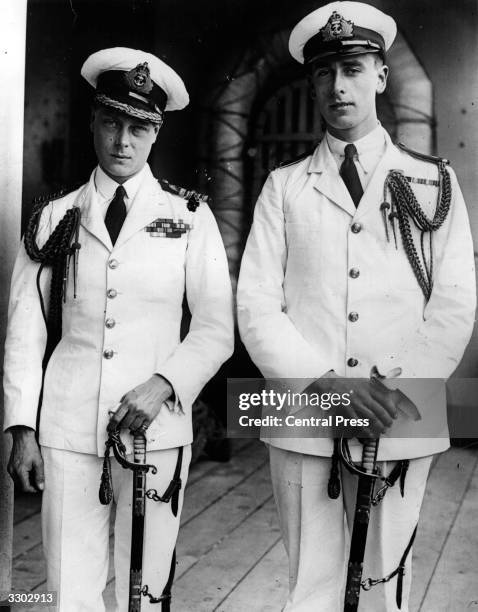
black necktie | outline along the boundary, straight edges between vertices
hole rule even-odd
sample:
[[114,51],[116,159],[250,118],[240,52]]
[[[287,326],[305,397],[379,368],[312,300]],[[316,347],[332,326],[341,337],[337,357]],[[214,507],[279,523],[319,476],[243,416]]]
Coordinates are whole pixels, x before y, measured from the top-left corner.
[[340,169],[340,174],[349,192],[356,207],[357,207],[363,194],[363,190],[358,173],[354,160],[357,153],[356,147],[352,143],[345,146],[344,154],[345,152],[345,158]]
[[105,224],[111,238],[112,244],[114,245],[120,232],[121,228],[126,217],[126,208],[124,200],[126,193],[124,188],[121,184],[116,190],[115,194],[108,208],[105,218]]

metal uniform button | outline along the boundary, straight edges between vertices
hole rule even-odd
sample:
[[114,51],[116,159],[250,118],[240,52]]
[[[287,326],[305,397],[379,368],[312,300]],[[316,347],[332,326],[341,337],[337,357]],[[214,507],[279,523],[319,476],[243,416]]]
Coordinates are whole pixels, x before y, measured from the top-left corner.
[[116,323],[114,319],[112,318],[108,318],[107,320],[106,318],[105,324],[106,328],[111,329],[115,326]]
[[111,349],[106,349],[105,351],[104,349],[103,355],[105,359],[110,359],[113,357],[114,353],[115,352]]
[[360,272],[359,269],[355,268],[351,268],[349,272],[349,276],[354,279],[358,278],[360,276]]
[[108,262],[109,269],[115,269],[119,266],[119,262],[115,259],[113,259]]
[[362,228],[362,226],[360,223],[356,222],[354,223],[353,223],[351,227],[351,231],[356,234],[360,232]]
[[107,292],[107,297],[111,299],[115,298],[117,295],[117,291],[114,289],[108,289]]
[[358,360],[354,358],[349,358],[347,362],[347,365],[350,367],[356,367],[358,364]]
[[359,318],[359,314],[356,312],[350,312],[348,316],[349,321],[354,322],[356,322]]

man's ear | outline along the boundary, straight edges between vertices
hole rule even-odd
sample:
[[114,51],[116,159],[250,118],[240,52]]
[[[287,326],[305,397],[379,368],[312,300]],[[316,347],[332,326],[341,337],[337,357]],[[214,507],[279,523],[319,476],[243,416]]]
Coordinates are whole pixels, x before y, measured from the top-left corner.
[[154,142],[156,142],[160,127],[162,127],[158,124],[153,124],[153,128],[155,135]]
[[377,90],[377,94],[381,94],[385,91],[386,87],[389,70],[388,66],[382,63],[377,69],[378,75]]

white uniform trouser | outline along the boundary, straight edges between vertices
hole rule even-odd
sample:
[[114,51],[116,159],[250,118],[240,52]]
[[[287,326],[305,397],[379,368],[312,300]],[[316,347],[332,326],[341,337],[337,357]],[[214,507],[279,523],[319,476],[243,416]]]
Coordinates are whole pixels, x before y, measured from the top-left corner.
[[[103,612],[105,608],[102,595],[108,575],[109,520],[112,504],[105,506],[100,504],[98,496],[103,460],[97,456],[43,447],[42,452],[45,468],[45,487],[43,495],[42,514],[43,543],[46,560],[48,589],[58,592],[58,612]],[[174,517],[170,503],[155,502],[148,499],[146,504],[143,558],[143,585],[147,584],[151,593],[158,598],[161,594],[169,576],[172,554],[176,543],[185,487],[191,455],[191,447],[185,445],[181,472],[182,488],[180,492],[178,515]],[[116,612],[128,611],[132,507],[132,471],[121,467],[112,456],[111,461],[114,498],[116,513],[114,531],[114,549]],[[148,452],[146,462],[157,466],[158,474],[146,474],[146,489],[154,488],[162,496],[173,477],[178,455],[178,448]],[[159,605],[150,605],[148,597],[143,597],[141,603],[143,611],[152,610],[158,611]]]
[[[341,493],[338,499],[333,500],[328,497],[327,490],[331,462],[330,458],[306,455],[269,446],[272,482],[283,539],[289,558],[289,597],[283,612],[339,612],[343,610],[344,591],[349,551],[349,535],[352,529],[356,498],[357,478],[341,466]],[[432,457],[411,459],[405,482],[405,496],[401,497],[399,483],[389,489],[381,503],[372,508],[364,563],[363,578],[382,578],[397,568],[417,523]],[[359,610],[365,612],[397,612],[396,599],[397,577],[387,583],[376,585],[368,592],[361,590]],[[412,550],[407,557],[400,612],[407,612],[411,581],[411,564]],[[389,474],[396,462],[378,462],[384,474]]]

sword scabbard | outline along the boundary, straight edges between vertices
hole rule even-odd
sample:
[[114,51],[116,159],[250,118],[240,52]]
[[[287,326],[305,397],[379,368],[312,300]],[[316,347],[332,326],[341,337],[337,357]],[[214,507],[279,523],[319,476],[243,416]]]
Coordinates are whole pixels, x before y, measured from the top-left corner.
[[[140,612],[141,608],[143,546],[145,506],[145,494],[146,488],[145,484],[146,474],[146,470],[133,470],[133,489],[132,512],[131,551],[129,597],[129,612]],[[133,453],[134,463],[144,465],[146,461],[146,440],[144,435],[140,433],[135,435],[133,441]]]
[[356,505],[353,525],[345,593],[344,612],[356,612],[358,608],[366,543],[375,478],[376,461],[379,439],[374,439],[366,442],[363,446],[361,468],[363,473],[359,476]]

